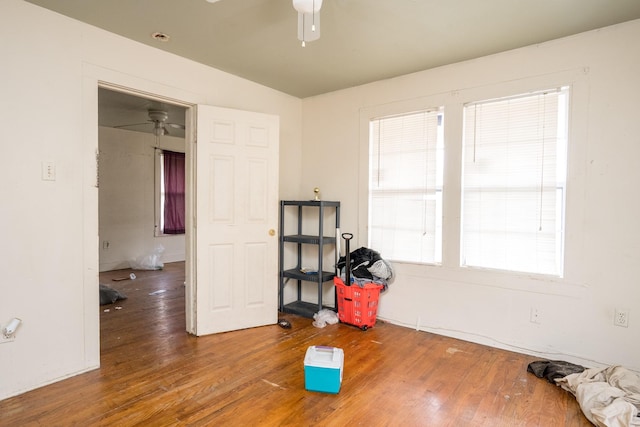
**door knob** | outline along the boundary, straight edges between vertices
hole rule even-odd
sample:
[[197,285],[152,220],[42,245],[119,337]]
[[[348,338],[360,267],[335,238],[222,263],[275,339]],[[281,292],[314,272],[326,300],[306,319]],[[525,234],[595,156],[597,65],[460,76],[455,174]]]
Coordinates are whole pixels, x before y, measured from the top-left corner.
[[274,229],[270,229],[268,233],[269,233],[270,236],[274,236],[275,235],[275,231]]

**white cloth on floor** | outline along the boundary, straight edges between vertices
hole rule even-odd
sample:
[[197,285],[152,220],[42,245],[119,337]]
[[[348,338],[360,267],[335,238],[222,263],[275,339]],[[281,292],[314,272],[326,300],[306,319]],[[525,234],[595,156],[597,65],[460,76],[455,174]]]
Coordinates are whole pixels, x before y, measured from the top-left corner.
[[639,375],[620,366],[612,366],[605,368],[590,368],[581,373],[572,374],[556,380],[559,386],[570,392],[574,395],[586,417],[594,424],[599,427],[619,427],[640,426],[640,419],[637,415],[640,404],[640,379]]

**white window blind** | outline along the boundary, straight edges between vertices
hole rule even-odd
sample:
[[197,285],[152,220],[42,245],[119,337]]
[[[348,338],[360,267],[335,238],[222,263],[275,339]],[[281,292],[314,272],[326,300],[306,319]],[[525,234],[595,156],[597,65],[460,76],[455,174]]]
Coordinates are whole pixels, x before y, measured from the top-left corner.
[[380,252],[384,258],[397,261],[424,263],[441,263],[442,219],[443,136],[443,108],[381,118],[370,121],[370,161],[369,204],[369,244],[371,248]]
[[568,122],[568,101],[569,89],[565,87],[555,90],[469,104],[464,107],[464,149],[463,168],[461,265],[473,266],[561,276],[563,267],[564,211]]

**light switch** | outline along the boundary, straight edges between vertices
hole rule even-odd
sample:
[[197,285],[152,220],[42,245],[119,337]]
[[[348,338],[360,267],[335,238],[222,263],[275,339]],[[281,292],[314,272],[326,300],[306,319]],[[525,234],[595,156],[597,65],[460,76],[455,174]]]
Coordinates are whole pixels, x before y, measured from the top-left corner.
[[43,161],[42,164],[42,170],[41,175],[42,173],[41,179],[47,181],[55,181],[56,179],[56,166],[54,161]]

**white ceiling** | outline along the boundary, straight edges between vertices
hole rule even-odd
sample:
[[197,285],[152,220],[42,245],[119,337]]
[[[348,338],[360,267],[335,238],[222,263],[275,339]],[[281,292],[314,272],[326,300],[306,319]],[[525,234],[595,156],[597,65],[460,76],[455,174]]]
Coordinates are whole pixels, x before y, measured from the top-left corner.
[[[321,11],[321,37],[303,48],[297,38],[297,14],[290,0],[222,0],[212,3],[202,0],[25,0],[32,3],[146,44],[216,68],[298,97],[303,98],[538,43],[610,25],[640,18],[640,0],[324,0]],[[161,42],[150,37],[155,31],[170,35],[169,41]]]
[[[213,3],[202,0],[26,0],[33,3],[148,45],[194,60],[302,98],[546,41],[622,22],[640,18],[640,0],[324,0],[321,11],[321,37],[303,48],[297,38],[297,14],[290,0],[223,0]],[[150,37],[153,32],[163,32],[171,37],[165,44]]]

